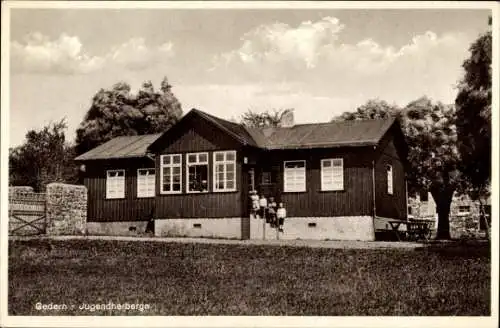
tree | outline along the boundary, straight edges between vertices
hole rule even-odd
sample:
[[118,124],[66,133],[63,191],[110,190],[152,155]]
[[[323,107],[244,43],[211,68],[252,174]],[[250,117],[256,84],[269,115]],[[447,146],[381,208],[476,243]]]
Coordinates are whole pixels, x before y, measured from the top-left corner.
[[136,95],[131,93],[131,88],[127,83],[123,82],[116,83],[110,90],[100,89],[93,98],[91,106],[76,132],[76,155],[81,154],[117,136],[130,135],[139,135],[163,132],[176,123],[182,115],[181,104],[173,94],[170,85],[166,77],[162,80],[160,91],[155,91],[153,84],[149,81],[144,82],[141,88]]
[[374,119],[383,119],[392,116],[398,117],[401,111],[401,109],[395,105],[389,105],[386,101],[378,99],[369,99],[367,103],[357,108],[355,112],[345,112],[338,116],[333,119],[333,121],[339,120]]
[[463,177],[459,169],[461,162],[457,146],[457,136],[455,123],[456,119],[454,105],[445,105],[439,102],[434,103],[429,99],[424,97],[408,104],[403,110],[403,127],[409,148],[409,159],[410,167],[408,178],[409,184],[430,191],[435,201],[438,216],[437,239],[450,239],[450,232],[449,217],[451,203],[455,192],[463,193],[464,188]]
[[[492,95],[491,91],[492,85],[491,65],[492,49],[492,34],[490,30],[478,38],[469,48],[470,57],[465,60],[462,66],[465,73],[458,86],[458,92],[455,102],[457,110],[457,129],[459,150],[463,163],[461,170],[469,185],[471,198],[481,201],[482,197],[488,196],[491,177],[491,105]],[[489,23],[491,27],[491,16]]]
[[51,123],[39,131],[31,130],[26,134],[26,140],[24,144],[15,148],[9,150],[9,183],[12,185],[20,185],[31,186],[37,191],[43,191],[47,183],[54,182],[76,183],[78,171],[76,166],[73,162],[73,147],[65,142],[65,132],[67,126],[64,119],[56,123]]
[[453,192],[463,190],[463,180],[459,170],[460,158],[457,147],[457,139],[455,123],[455,111],[453,107],[437,102],[433,102],[425,96],[410,103],[402,109],[381,100],[371,100],[351,113],[344,113],[334,119],[339,120],[346,120],[384,118],[391,116],[397,117],[400,121],[409,149],[408,159],[409,165],[407,176],[409,192],[413,193],[422,189],[430,191],[436,202],[438,215],[437,239],[450,239],[449,224],[449,215]]
[[251,110],[249,110],[245,113],[243,115],[241,119],[242,124],[249,127],[255,127],[259,128],[266,127],[277,127],[281,126],[286,121],[287,117],[293,116],[293,109],[282,109],[280,110],[274,110],[271,112],[267,111],[259,113]]

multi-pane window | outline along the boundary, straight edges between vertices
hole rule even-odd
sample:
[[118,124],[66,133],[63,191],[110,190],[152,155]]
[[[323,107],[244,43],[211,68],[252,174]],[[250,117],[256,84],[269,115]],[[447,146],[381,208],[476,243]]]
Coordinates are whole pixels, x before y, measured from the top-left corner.
[[306,191],[306,166],[305,161],[284,161],[284,192],[302,192]]
[[125,198],[125,170],[107,170],[106,189],[106,198],[108,199]]
[[392,165],[387,165],[386,169],[387,171],[387,193],[392,195],[393,193],[393,170]]
[[343,158],[338,158],[336,159],[325,159],[321,160],[321,190],[325,191],[334,190],[344,190],[344,181]]
[[181,175],[182,159],[180,154],[172,154],[168,155],[161,155],[160,162],[161,174],[160,178],[161,186],[161,193],[181,193],[182,173]]
[[236,167],[236,151],[223,151],[219,152],[214,152],[213,156],[214,160],[214,192],[223,191],[235,191],[236,189],[235,177]]
[[148,168],[146,169],[138,169],[137,174],[137,198],[148,197],[155,197],[155,168]]
[[208,192],[208,153],[191,153],[187,155],[187,159],[186,163],[187,171],[186,169],[187,181],[186,186],[187,192]]

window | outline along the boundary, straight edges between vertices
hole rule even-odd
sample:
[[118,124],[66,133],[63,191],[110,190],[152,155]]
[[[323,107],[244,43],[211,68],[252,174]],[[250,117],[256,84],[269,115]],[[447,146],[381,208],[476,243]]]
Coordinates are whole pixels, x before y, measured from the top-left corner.
[[325,191],[332,190],[344,190],[344,178],[343,163],[343,159],[339,158],[340,159],[325,159],[321,160],[321,190]]
[[106,189],[106,198],[110,199],[125,198],[125,170],[107,170]]
[[284,192],[302,192],[306,191],[306,168],[305,161],[284,161]]
[[221,152],[213,152],[214,164],[214,192],[223,191],[235,191],[236,189],[235,175],[236,169],[236,151],[225,151]]
[[461,215],[468,215],[470,212],[470,206],[459,206],[458,209],[458,214]]
[[181,193],[181,189],[182,177],[181,172],[182,160],[182,156],[179,154],[173,154],[171,155],[161,155],[161,161],[160,165],[161,171],[160,181],[161,185],[161,194],[176,193]]
[[195,192],[208,192],[208,153],[192,153],[187,155],[186,170],[187,180],[186,187],[188,192],[192,193]]
[[387,193],[392,195],[393,193],[393,170],[392,165],[387,165]]
[[146,169],[138,169],[137,174],[137,198],[150,197],[155,197],[155,168],[148,168]]
[[410,205],[409,207],[408,205],[407,210],[408,215],[413,215],[413,209]]

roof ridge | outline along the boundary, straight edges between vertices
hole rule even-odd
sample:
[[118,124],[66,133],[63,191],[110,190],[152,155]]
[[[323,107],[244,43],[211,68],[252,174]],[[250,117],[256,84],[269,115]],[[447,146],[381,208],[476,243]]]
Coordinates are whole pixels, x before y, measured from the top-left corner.
[[295,124],[292,126],[287,127],[279,126],[256,127],[245,127],[249,129],[261,130],[268,129],[292,129],[296,127],[316,125],[316,126],[321,125],[335,125],[333,124],[341,125],[347,123],[361,123],[377,121],[393,121],[397,118],[391,117],[387,118],[376,118],[370,119],[352,120],[348,120],[324,122],[317,122],[305,123]]
[[190,111],[197,113],[203,117],[210,120],[212,122],[225,131],[237,139],[247,145],[247,141],[239,135],[233,131],[232,131],[222,124],[222,122],[232,124],[230,125],[236,126],[243,129],[250,137],[253,141],[254,143],[255,141],[253,138],[247,131],[242,124],[229,121],[215,116],[195,108],[194,108]]

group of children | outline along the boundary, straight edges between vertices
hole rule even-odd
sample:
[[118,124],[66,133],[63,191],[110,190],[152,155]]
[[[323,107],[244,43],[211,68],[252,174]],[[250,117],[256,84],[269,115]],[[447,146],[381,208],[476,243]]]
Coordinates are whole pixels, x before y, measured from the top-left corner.
[[272,227],[279,228],[279,232],[283,232],[284,220],[286,216],[286,208],[285,210],[284,205],[281,201],[278,206],[273,197],[270,197],[268,202],[264,195],[258,196],[256,191],[252,190],[250,194],[252,205],[252,214],[256,217],[265,218],[267,223],[270,223]]

